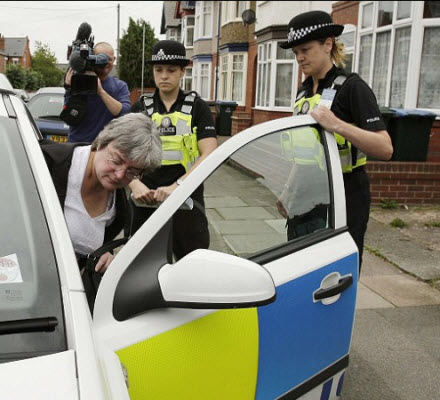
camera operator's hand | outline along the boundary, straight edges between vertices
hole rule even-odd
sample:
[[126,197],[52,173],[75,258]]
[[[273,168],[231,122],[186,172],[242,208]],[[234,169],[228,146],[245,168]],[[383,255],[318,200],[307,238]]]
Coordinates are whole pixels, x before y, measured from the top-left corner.
[[102,87],[101,80],[98,76],[97,83],[97,93],[101,98],[103,94],[105,92],[103,88]]
[[65,84],[69,86],[71,86],[71,81],[73,73],[73,70],[70,68],[68,68],[68,69],[65,76]]

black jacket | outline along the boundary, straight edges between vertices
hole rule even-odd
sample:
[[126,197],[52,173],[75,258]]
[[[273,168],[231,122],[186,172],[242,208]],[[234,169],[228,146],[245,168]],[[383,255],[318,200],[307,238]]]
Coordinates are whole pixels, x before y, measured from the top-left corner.
[[[68,176],[71,165],[73,154],[75,147],[90,145],[87,143],[57,143],[43,138],[40,142],[41,148],[53,180],[54,185],[61,205],[64,212],[64,207],[67,190]],[[116,216],[113,222],[106,228],[105,232],[104,243],[113,240],[125,226],[129,225],[125,223],[130,220],[130,210],[124,189],[116,189]]]

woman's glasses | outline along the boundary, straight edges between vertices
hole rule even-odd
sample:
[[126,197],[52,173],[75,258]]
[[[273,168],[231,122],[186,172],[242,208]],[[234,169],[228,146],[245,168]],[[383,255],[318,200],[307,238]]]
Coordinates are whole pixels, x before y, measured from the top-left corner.
[[141,179],[143,174],[143,170],[141,169],[131,167],[127,167],[125,162],[116,156],[112,155],[108,150],[106,150],[108,158],[106,160],[109,166],[114,170],[118,172],[124,170],[125,168],[125,177],[132,180],[133,179]]

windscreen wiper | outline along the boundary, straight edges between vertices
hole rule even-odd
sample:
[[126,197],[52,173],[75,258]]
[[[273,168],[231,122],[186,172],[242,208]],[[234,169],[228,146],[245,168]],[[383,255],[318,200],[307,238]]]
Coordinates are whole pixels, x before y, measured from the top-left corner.
[[0,335],[34,332],[49,332],[54,331],[56,326],[58,325],[58,321],[56,317],[46,317],[42,318],[35,318],[19,320],[9,321],[4,321],[0,322]]

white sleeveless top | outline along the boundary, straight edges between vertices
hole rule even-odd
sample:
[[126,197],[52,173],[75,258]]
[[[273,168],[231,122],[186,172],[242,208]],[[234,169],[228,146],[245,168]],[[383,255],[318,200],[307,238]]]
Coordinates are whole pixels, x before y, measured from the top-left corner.
[[68,181],[66,197],[64,207],[64,214],[75,252],[79,254],[86,255],[92,252],[103,245],[106,226],[110,225],[116,216],[115,193],[109,196],[109,204],[107,204],[107,211],[101,215],[94,218],[90,216],[85,207],[81,195],[81,189],[91,149],[91,146],[79,146],[74,149],[72,161],[68,176]]

